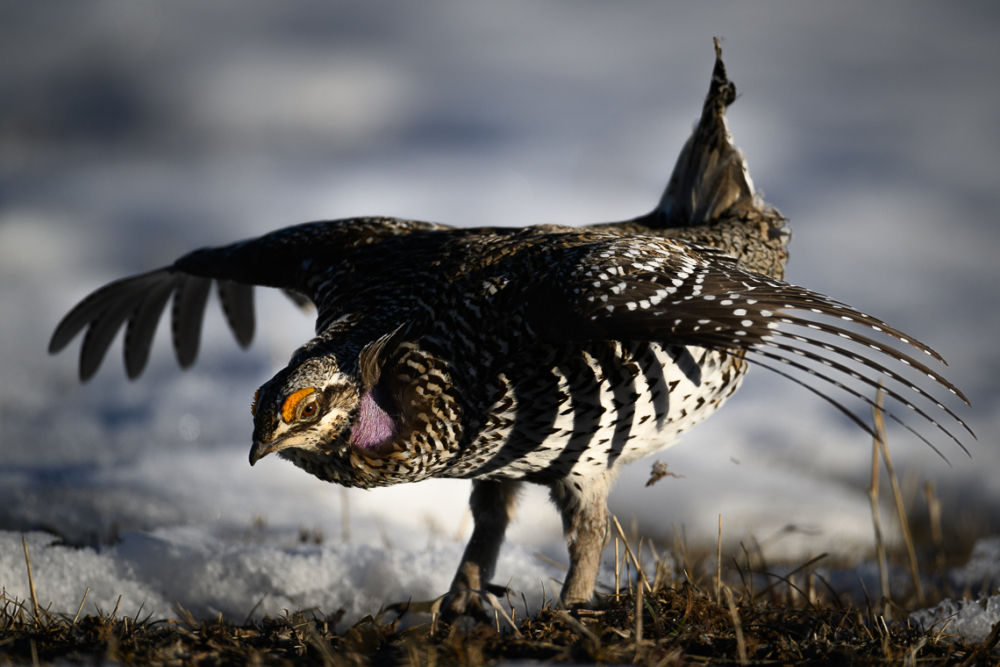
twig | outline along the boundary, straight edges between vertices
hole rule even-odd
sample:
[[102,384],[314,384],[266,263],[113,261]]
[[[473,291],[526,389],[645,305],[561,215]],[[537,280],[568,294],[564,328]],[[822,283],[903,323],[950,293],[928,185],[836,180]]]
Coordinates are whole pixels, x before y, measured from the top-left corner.
[[718,520],[718,535],[717,558],[717,568],[716,591],[716,605],[721,604],[721,547],[722,525],[722,516],[720,512]]
[[615,541],[615,593],[616,599],[620,592],[621,564],[619,557],[619,540],[616,536]]
[[638,560],[633,552],[620,524],[616,517],[612,515],[612,519],[618,532],[621,537],[625,547],[626,553],[632,560],[637,569],[637,576],[639,579],[639,586],[644,585],[651,590],[647,581],[645,575],[640,566]]
[[116,605],[110,618],[110,621],[113,623],[115,619],[122,599],[122,595],[119,595],[117,600]]
[[910,572],[912,581],[920,605],[926,604],[926,599],[923,592],[914,545],[902,496],[889,452],[883,415],[881,410],[883,392],[880,386],[877,396],[877,410],[873,407],[873,419],[876,431],[878,435],[877,441],[883,457],[889,477],[892,489],[899,521],[907,551]]
[[643,589],[642,582],[641,579],[636,587],[635,598],[635,641],[637,645],[641,643],[643,638],[643,618],[642,614],[643,608]]
[[735,605],[730,589],[726,586],[725,590],[729,609],[734,627],[737,643],[740,665],[748,665],[748,659],[745,642],[743,635],[741,622],[738,611]]
[[[878,433],[873,439],[872,460],[872,470],[871,485],[869,489],[869,495],[871,507],[877,559],[879,570],[882,596],[885,601],[890,601],[890,590],[887,567],[886,551],[883,539],[881,527],[879,507],[879,438]],[[879,401],[882,393],[878,393]]]
[[[506,622],[510,625],[515,636],[521,637],[521,633],[511,617],[503,608],[498,598],[492,593],[487,590],[476,591],[492,605],[497,615],[502,616]],[[499,633],[499,619],[497,619],[497,628]]]
[[927,504],[932,541],[935,551],[935,558],[937,569],[943,569],[945,564],[945,557],[943,549],[943,536],[941,526],[941,507],[940,502],[936,495],[935,488],[933,481],[929,480],[925,482],[924,491]]
[[674,546],[675,550],[679,550],[680,554],[681,570],[687,577],[688,565],[686,537],[681,534],[678,530],[676,524],[672,524],[672,528],[675,536]]
[[22,537],[22,541],[27,570],[30,592],[32,603],[32,608],[34,621],[37,623],[38,618],[38,606],[32,570],[26,538],[23,534]]
[[90,587],[87,587],[85,592],[72,623],[71,626],[75,626],[81,613],[86,600],[89,593]]

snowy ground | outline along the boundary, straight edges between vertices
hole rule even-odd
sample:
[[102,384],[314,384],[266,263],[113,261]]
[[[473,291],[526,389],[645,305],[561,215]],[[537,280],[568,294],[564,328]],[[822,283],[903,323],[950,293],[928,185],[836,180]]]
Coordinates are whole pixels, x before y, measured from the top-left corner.
[[[973,400],[961,413],[979,434],[970,458],[943,442],[951,467],[915,439],[890,431],[891,446],[914,512],[925,512],[918,490],[928,478],[936,483],[948,523],[987,533],[1000,527],[1000,456],[995,437],[1000,416],[1000,354],[996,352],[1000,178],[1000,94],[993,82],[1000,60],[1000,15],[991,4],[756,3],[752,5],[564,2],[494,3],[427,2],[416,5],[101,0],[64,6],[7,3],[0,13],[0,531],[0,587],[26,596],[20,533],[29,531],[41,599],[73,611],[89,585],[90,604],[167,614],[174,599],[200,613],[220,611],[235,619],[296,605],[370,612],[382,604],[444,591],[468,533],[467,482],[441,481],[366,492],[328,486],[275,459],[248,467],[250,396],[310,334],[311,323],[279,295],[258,294],[259,334],[249,353],[238,351],[217,312],[210,313],[198,366],[186,374],[176,369],[163,331],[142,379],[126,383],[116,347],[97,377],[83,388],[76,383],[75,348],[53,359],[44,354],[49,333],[69,307],[103,282],[168,263],[185,251],[315,219],[382,213],[461,225],[581,224],[635,216],[653,207],[702,103],[712,65],[711,36],[722,36],[728,68],[742,95],[731,111],[731,127],[758,187],[790,218],[795,232],[788,278],[869,311],[930,343],[950,361],[946,374]],[[790,384],[757,371],[725,410],[660,457],[684,477],[643,488],[649,466],[638,463],[624,474],[612,499],[614,513],[651,533],[713,540],[720,513],[728,545],[753,535],[775,555],[863,554],[872,541],[865,478],[871,452],[867,438],[826,405]],[[558,521],[541,491],[527,493],[497,576],[539,600],[558,572],[531,556],[536,550],[565,561]],[[44,547],[51,540],[44,530],[82,548]],[[301,543],[300,534],[322,534],[322,544]]]

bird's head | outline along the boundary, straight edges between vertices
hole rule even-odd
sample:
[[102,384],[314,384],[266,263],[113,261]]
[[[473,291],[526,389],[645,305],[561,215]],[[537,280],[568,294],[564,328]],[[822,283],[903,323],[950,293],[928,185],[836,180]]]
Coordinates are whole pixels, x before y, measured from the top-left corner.
[[351,432],[349,427],[357,414],[360,402],[359,382],[340,370],[334,360],[329,357],[316,357],[282,370],[258,390],[251,409],[254,417],[253,445],[249,455],[251,465],[270,453],[294,450],[301,454],[321,454],[329,452]]

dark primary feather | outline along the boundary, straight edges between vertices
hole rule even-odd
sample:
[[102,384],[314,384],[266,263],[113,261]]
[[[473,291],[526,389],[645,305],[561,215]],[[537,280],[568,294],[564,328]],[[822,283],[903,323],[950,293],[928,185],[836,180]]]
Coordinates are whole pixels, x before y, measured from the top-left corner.
[[174,280],[164,280],[154,284],[147,290],[144,298],[137,308],[129,321],[124,344],[126,372],[131,380],[140,375],[147,362],[154,335],[162,313],[176,286]]
[[229,325],[241,347],[247,348],[252,341],[254,333],[255,323],[253,292],[252,286],[228,280],[218,280],[217,285],[219,298]]

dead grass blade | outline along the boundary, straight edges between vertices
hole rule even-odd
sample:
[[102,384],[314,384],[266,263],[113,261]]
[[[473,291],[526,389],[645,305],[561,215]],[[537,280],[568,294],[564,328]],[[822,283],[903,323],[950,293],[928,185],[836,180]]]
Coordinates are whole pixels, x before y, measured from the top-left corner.
[[728,606],[735,632],[740,663],[742,665],[748,665],[748,659],[745,640],[743,635],[742,624],[739,613],[736,607],[731,590],[727,586],[725,590]]
[[89,595],[90,587],[87,587],[86,590],[71,624],[71,626],[75,626],[82,610],[88,595]]
[[32,602],[32,614],[35,621],[37,624],[38,618],[38,606],[37,599],[29,553],[26,537],[22,534],[22,542],[27,570],[31,600]]
[[652,590],[641,567],[639,560],[633,552],[629,543],[617,518],[612,514],[612,519],[623,542],[627,555],[632,561],[637,570],[637,576],[639,579],[637,586],[645,586],[648,590]]
[[913,586],[919,603],[925,606],[926,600],[919,574],[919,569],[915,549],[903,498],[894,469],[888,447],[882,407],[883,399],[883,391],[880,386],[876,399],[877,409],[873,407],[873,420],[877,436],[876,441],[882,455],[890,481],[900,526],[907,552],[909,569]]
[[[877,430],[876,435],[873,439],[872,448],[872,463],[871,484],[869,488],[869,493],[876,550],[876,557],[879,569],[881,593],[884,603],[891,602],[891,594],[888,575],[887,557],[880,520],[879,483],[880,478],[879,469],[879,445],[880,439]],[[881,401],[881,393],[877,399]],[[873,414],[877,411],[873,407]]]

